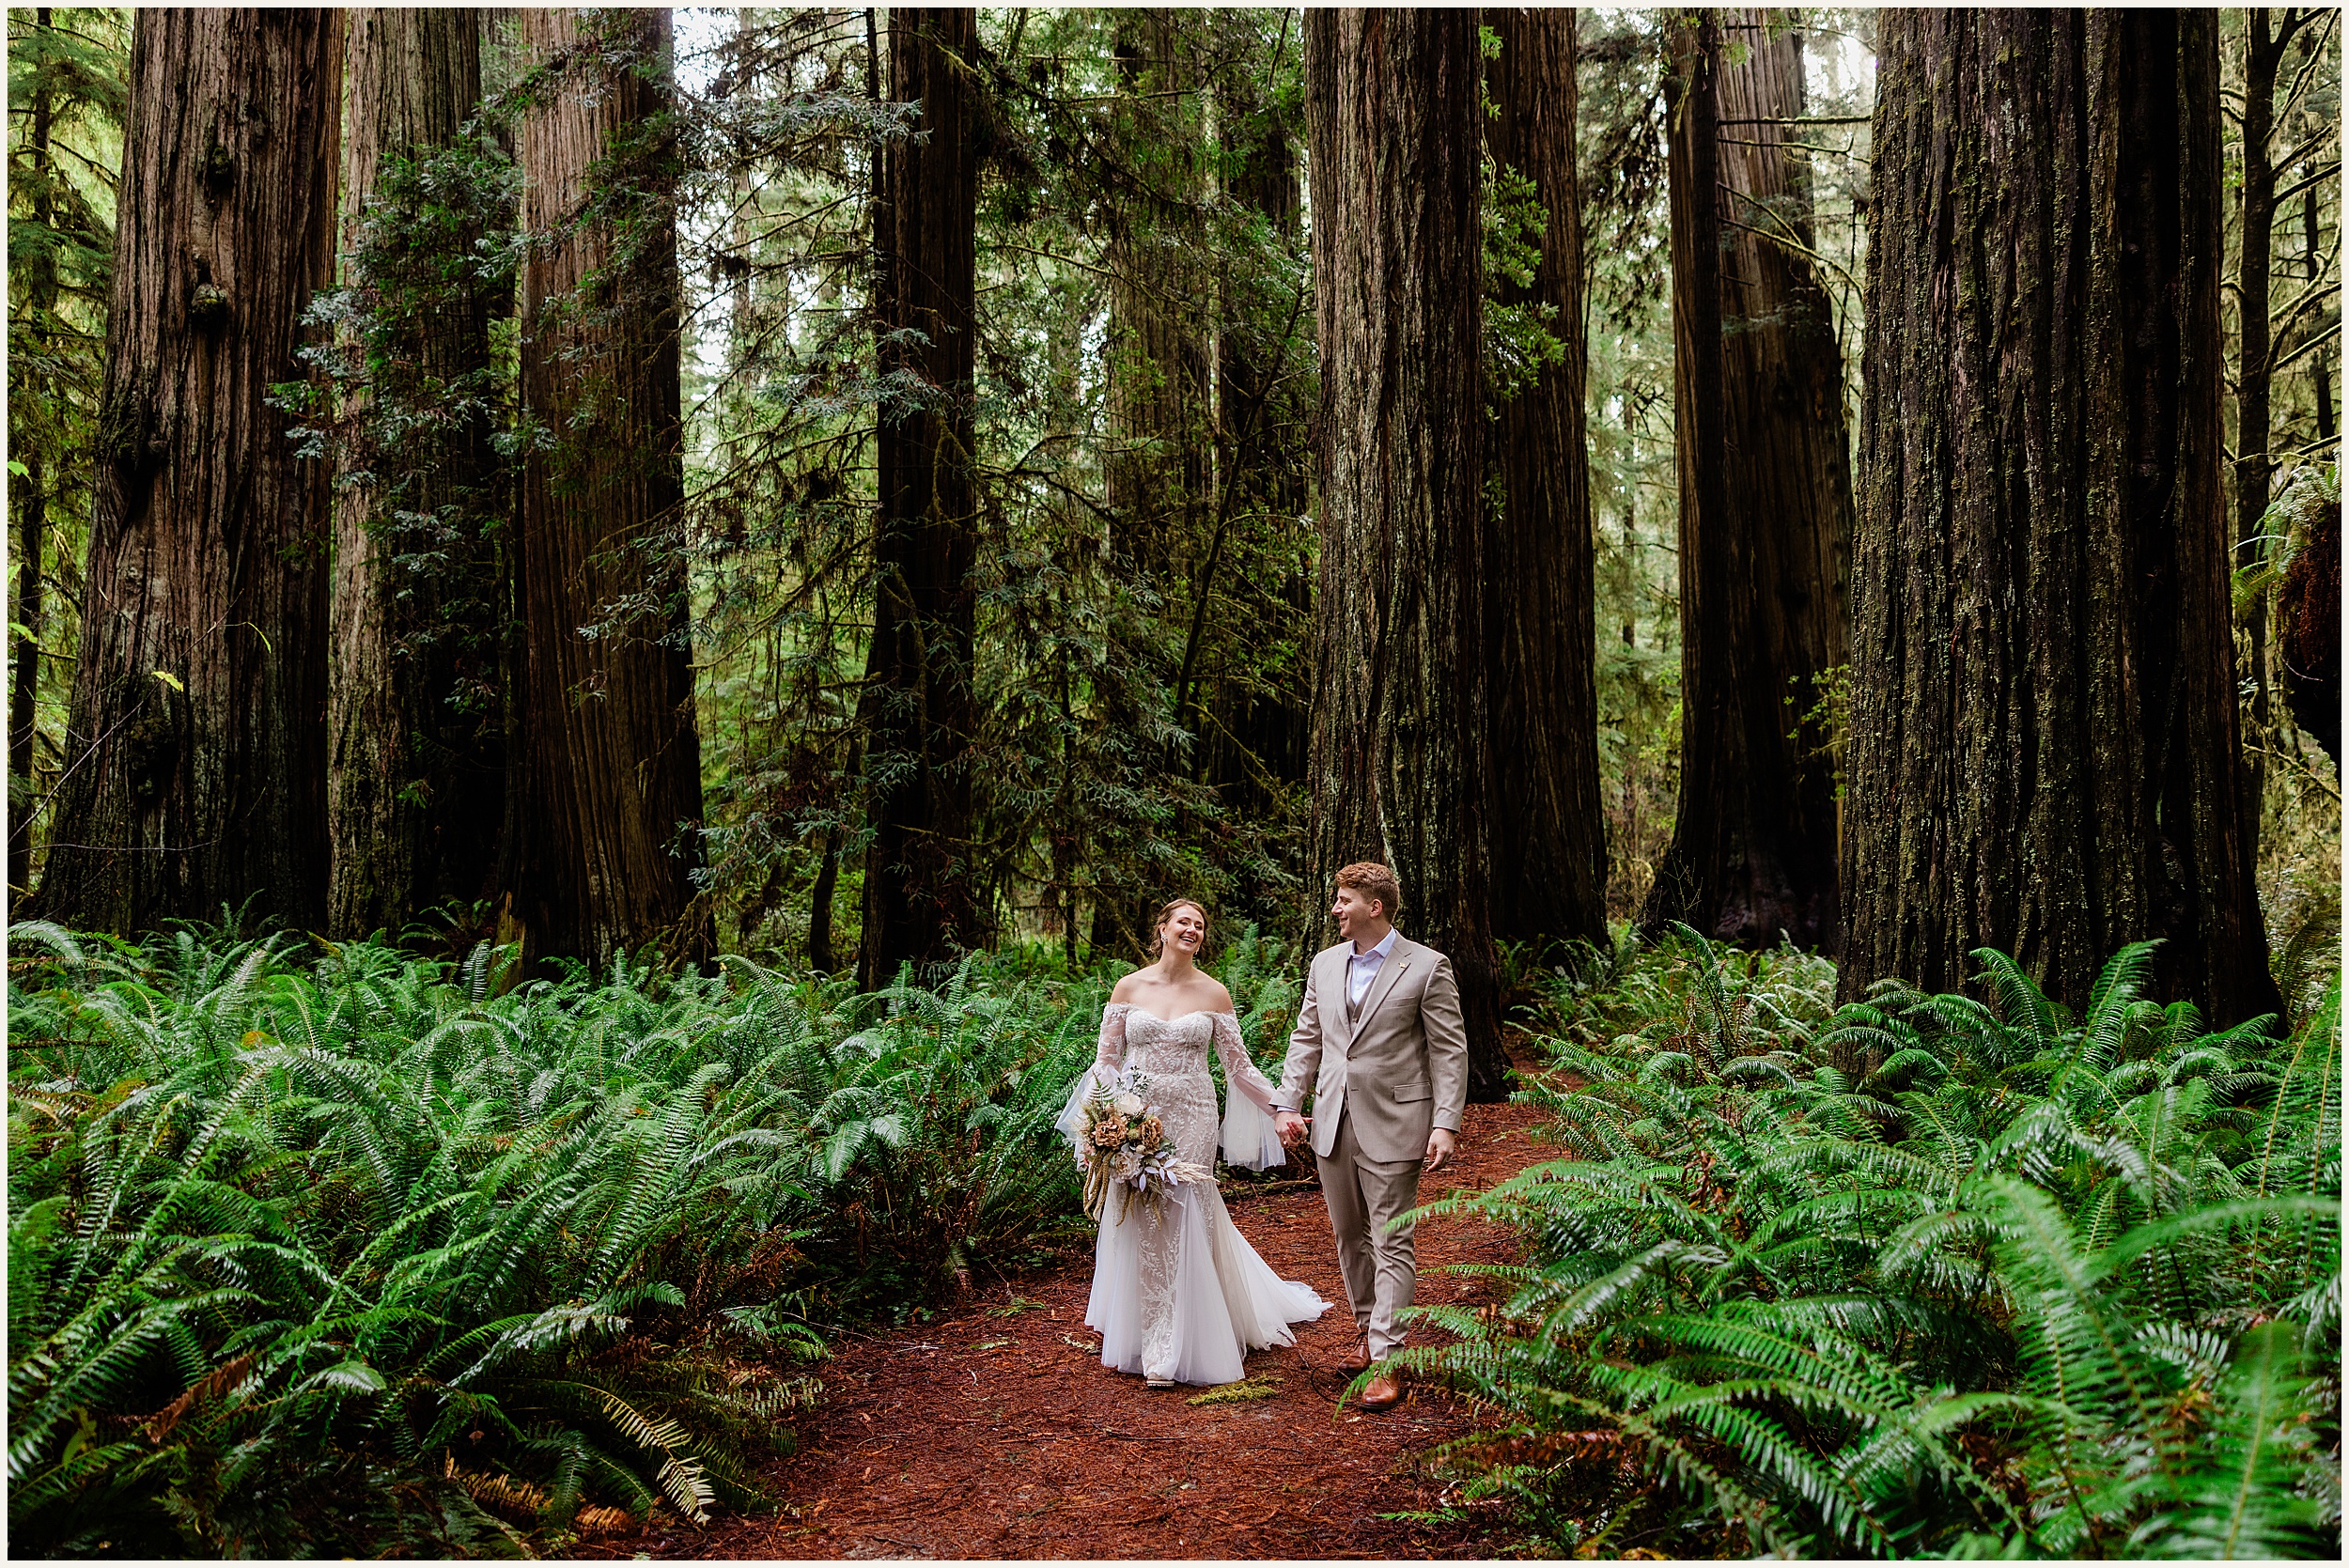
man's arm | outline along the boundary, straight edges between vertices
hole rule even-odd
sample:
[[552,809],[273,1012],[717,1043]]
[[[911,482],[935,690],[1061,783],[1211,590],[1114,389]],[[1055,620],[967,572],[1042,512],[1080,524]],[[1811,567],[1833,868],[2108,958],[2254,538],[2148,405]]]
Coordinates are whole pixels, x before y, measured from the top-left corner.
[[1421,1019],[1428,1053],[1433,1102],[1433,1126],[1427,1157],[1430,1170],[1439,1168],[1448,1159],[1462,1119],[1466,1094],[1468,1053],[1463,1015],[1455,976],[1448,957],[1438,954],[1435,968],[1423,988],[1421,1002]]
[[1289,1142],[1302,1131],[1303,1120],[1296,1112],[1316,1080],[1322,1043],[1318,1020],[1317,989],[1315,975],[1315,964],[1309,962],[1307,982],[1298,1024],[1293,1032],[1282,1079],[1270,1097],[1276,1112],[1276,1127],[1284,1142]]

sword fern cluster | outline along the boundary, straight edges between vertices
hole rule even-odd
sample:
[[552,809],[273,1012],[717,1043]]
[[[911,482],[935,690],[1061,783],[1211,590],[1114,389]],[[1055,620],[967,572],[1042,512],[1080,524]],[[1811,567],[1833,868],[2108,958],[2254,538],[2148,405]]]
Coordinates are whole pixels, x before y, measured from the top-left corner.
[[365,944],[310,953],[283,937],[239,942],[186,929],[140,945],[19,924],[9,992],[9,1522],[14,1544],[40,1555],[535,1552],[661,1512],[689,1520],[757,1496],[749,1463],[814,1395],[816,1293],[855,1275],[858,1246],[891,1256],[904,1290],[942,1284],[979,1251],[1074,1205],[1046,1128],[1092,1037],[1090,1021],[1063,1005],[987,994],[968,981],[856,999],[731,961],[723,975],[663,979],[635,966],[505,988],[490,949],[454,968]]
[[1572,1157],[1437,1209],[1476,1213],[1518,1228],[1533,1254],[1491,1310],[1429,1309],[1461,1343],[1415,1354],[1485,1400],[1497,1424],[1457,1452],[1481,1495],[1513,1498],[1547,1546],[1595,1553],[1644,1541],[1678,1555],[1774,1550],[1801,1555],[2337,1556],[2340,1538],[2339,985],[2280,1042],[2264,1020],[2207,1032],[2190,1007],[2144,1000],[2150,943],[2119,953],[2074,1019],[2000,953],[1977,953],[1993,1002],[1890,989],[1829,1016],[1830,977],[1722,954],[1685,930],[1678,944],[1636,966],[1648,1027],[1598,1045],[1554,1042],[1557,1070],[1528,1090]]

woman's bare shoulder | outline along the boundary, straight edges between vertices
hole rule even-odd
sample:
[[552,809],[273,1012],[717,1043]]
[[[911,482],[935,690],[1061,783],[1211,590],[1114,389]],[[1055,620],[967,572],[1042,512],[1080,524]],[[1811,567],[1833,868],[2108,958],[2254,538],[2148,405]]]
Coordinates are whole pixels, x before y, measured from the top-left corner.
[[1236,1006],[1227,987],[1221,982],[1210,976],[1202,976],[1212,1000],[1206,1011],[1236,1014]]
[[1129,972],[1117,981],[1111,994],[1110,1001],[1113,1003],[1134,1001],[1141,992],[1149,973],[1148,970],[1138,970]]

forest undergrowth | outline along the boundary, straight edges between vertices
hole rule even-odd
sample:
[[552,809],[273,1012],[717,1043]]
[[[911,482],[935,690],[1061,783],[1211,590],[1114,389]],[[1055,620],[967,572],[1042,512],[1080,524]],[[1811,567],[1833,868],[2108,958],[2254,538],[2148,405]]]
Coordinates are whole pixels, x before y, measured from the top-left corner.
[[1536,1555],[2098,1557],[2338,1557],[2341,1538],[2340,979],[2326,945],[2295,941],[2284,949],[2293,1017],[2209,1031],[2191,1006],[2146,1000],[2152,943],[2114,955],[2077,1017],[2051,1001],[2006,955],[1978,951],[1984,1000],[1880,986],[1864,1002],[1833,1009],[1833,965],[1803,953],[1734,954],[1682,929],[1671,943],[1581,952],[1551,974],[1554,1070],[1526,1089],[1566,1157],[1436,1208],[1507,1223],[1530,1250],[1495,1310],[1426,1309],[1458,1342],[1409,1354],[1485,1404],[1487,1427],[1451,1450],[1471,1498],[1506,1499]]
[[[959,1293],[1081,1251],[1078,1190],[1050,1123],[1085,1060],[1110,978],[1031,951],[973,959],[942,985],[867,994],[726,958],[711,975],[668,974],[647,961],[518,984],[491,948],[439,961],[392,947],[239,933],[233,921],[135,942],[17,925],[9,978],[9,1525],[20,1550],[54,1555],[544,1555],[645,1523],[759,1508],[841,1330],[911,1325]],[[1837,1013],[1830,963],[1800,953],[1730,954],[1688,936],[1512,968],[1555,1066],[1525,1086],[1567,1157],[1445,1205],[1515,1229],[1528,1250],[1495,1309],[1425,1308],[1458,1343],[1410,1354],[1477,1401],[1485,1429],[1441,1453],[1468,1506],[1508,1510],[1529,1554],[2327,1555],[2339,1539],[2339,979],[2299,974],[2293,1018],[2220,1032],[2140,998],[2146,949],[2118,955],[2081,1017],[2068,1017],[2001,955],[1983,953],[1987,1001],[1890,989]],[[1277,1063],[1297,995],[1281,946],[1250,934],[1217,958],[1260,1061]]]
[[[1050,1256],[1081,1211],[1072,1169],[1049,1126],[1093,1047],[1109,975],[1067,974],[1049,960],[976,958],[934,991],[903,985],[868,996],[728,957],[708,977],[630,964],[516,985],[492,948],[444,963],[389,947],[239,933],[230,921],[132,943],[28,922],[15,926],[9,981],[9,1525],[20,1552],[112,1555],[537,1554],[666,1512],[688,1521],[762,1500],[754,1474],[817,1391],[826,1335],[839,1326],[907,1319],[967,1288],[972,1270],[1008,1271]],[[1272,946],[1243,938],[1222,964],[1261,1046],[1295,992],[1265,964]]]

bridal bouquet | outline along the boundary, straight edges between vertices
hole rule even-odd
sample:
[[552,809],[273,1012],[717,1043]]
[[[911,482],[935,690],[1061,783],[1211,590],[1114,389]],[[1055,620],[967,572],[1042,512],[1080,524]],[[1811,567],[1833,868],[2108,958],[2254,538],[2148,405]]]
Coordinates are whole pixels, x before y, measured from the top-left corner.
[[1146,1101],[1148,1079],[1141,1074],[1119,1074],[1097,1082],[1082,1109],[1083,1125],[1078,1139],[1077,1158],[1085,1174],[1085,1207],[1089,1217],[1098,1219],[1112,1188],[1118,1194],[1120,1222],[1131,1200],[1154,1203],[1174,1185],[1211,1178],[1212,1171],[1198,1163],[1178,1159],[1159,1117]]

